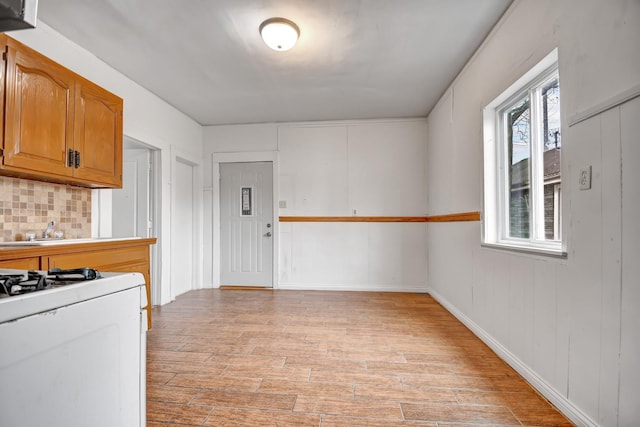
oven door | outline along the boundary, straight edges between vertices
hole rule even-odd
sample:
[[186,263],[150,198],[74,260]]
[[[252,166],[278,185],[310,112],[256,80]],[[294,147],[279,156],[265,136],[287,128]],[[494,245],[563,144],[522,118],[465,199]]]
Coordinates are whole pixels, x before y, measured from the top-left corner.
[[0,324],[0,426],[47,426],[60,427],[83,426],[105,427],[122,426],[140,426],[141,418],[140,360],[144,357],[141,353],[140,310],[140,289],[136,287],[16,320]]

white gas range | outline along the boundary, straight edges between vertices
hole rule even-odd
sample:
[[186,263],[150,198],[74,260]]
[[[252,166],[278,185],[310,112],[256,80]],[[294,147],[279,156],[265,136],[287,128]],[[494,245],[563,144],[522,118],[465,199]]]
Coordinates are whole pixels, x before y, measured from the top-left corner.
[[147,304],[143,275],[136,273],[98,273],[90,269],[60,273],[34,272],[30,275],[25,271],[0,269],[0,426],[56,426],[132,427],[145,426],[146,337],[147,323],[145,309]]

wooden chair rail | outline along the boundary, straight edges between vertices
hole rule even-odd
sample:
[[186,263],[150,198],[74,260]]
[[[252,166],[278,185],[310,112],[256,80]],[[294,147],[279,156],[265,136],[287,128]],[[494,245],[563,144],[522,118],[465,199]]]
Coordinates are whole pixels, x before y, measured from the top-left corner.
[[414,216],[393,216],[395,217],[387,216],[280,216],[279,218],[280,222],[426,222],[426,217]]
[[480,221],[481,216],[479,211],[472,211],[470,212],[466,212],[449,214],[428,216],[427,218],[427,222],[449,222],[472,221]]
[[473,211],[471,212],[455,213],[451,214],[428,216],[279,216],[279,222],[449,222],[472,221],[480,221],[480,211]]

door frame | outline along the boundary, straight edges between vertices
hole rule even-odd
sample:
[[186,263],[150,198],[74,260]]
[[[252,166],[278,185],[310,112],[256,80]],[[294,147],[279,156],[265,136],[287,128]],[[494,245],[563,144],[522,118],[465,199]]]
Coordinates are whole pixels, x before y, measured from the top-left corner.
[[279,253],[279,210],[278,206],[279,194],[278,167],[278,158],[277,151],[257,151],[255,152],[246,152],[212,153],[212,187],[213,191],[212,200],[212,226],[211,230],[212,252],[211,256],[212,266],[212,286],[219,289],[221,281],[220,278],[221,273],[220,264],[220,227],[221,223],[220,218],[220,163],[241,163],[272,162],[273,188],[272,192],[273,202],[273,218],[272,261],[272,289],[279,288],[278,277]]
[[[171,241],[176,232],[173,220],[176,216],[176,210],[177,206],[176,197],[176,190],[174,186],[175,172],[176,163],[180,162],[192,167],[193,186],[192,190],[193,204],[193,220],[192,251],[194,258],[192,265],[192,273],[193,281],[191,290],[202,289],[202,251],[198,250],[202,247],[201,230],[201,219],[202,204],[200,194],[202,194],[201,177],[202,169],[198,158],[187,152],[173,146],[170,147],[171,155],[171,179],[170,183],[171,191],[171,205],[170,209],[171,215],[169,250],[172,251],[174,246]],[[172,273],[175,261],[171,255],[171,264],[169,267],[169,291],[170,301],[175,300],[175,288],[172,282],[173,277]]]
[[[161,258],[162,254],[159,245],[162,240],[162,173],[161,169],[162,159],[162,149],[125,134],[123,141],[150,150],[150,159],[152,172],[150,176],[151,184],[150,195],[152,231],[150,236],[157,238],[158,244],[150,245],[151,297],[150,305],[161,305],[161,291],[162,277]],[[112,189],[93,189],[92,194],[92,237],[112,237]]]

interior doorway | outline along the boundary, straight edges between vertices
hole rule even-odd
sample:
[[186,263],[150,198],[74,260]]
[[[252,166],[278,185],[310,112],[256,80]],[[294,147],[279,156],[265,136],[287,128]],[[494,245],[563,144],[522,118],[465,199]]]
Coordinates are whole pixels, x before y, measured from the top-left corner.
[[220,285],[273,287],[273,251],[274,247],[273,186],[273,162],[238,162],[238,163],[220,163]]
[[[147,238],[154,237],[159,238],[160,222],[160,197],[159,188],[160,176],[159,172],[160,158],[160,151],[135,140],[125,137],[123,144],[123,185],[121,189],[113,190],[111,198],[112,208],[111,223],[111,236],[116,237],[138,237]],[[160,272],[158,260],[159,256],[159,242],[155,245],[151,245],[150,255],[151,261],[151,305],[158,305],[160,301]]]
[[113,208],[113,214],[112,233],[114,237],[130,237],[134,236],[146,238],[152,235],[151,173],[152,169],[151,162],[151,150],[144,148],[132,147],[123,151],[123,188],[113,192],[112,198]]

